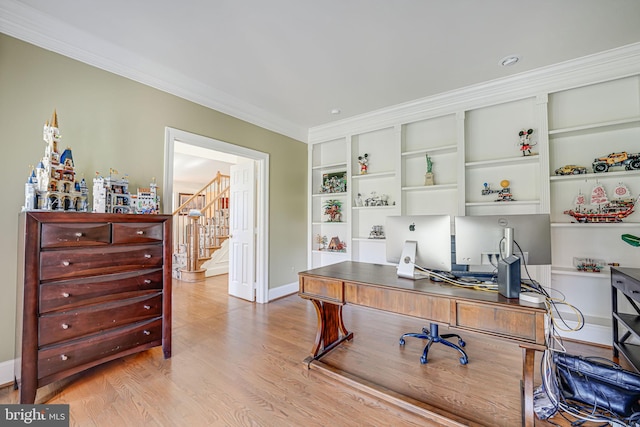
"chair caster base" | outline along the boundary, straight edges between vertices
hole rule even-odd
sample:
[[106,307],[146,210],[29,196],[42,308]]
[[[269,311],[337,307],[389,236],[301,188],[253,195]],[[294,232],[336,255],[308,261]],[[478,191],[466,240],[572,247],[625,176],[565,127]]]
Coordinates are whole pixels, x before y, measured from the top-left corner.
[[[440,343],[457,350],[461,356],[459,359],[460,365],[465,365],[469,362],[467,354],[462,348],[466,346],[466,344],[460,336],[456,334],[450,334],[438,335],[438,324],[431,323],[429,332],[425,326],[421,333],[407,333],[402,335],[399,340],[399,345],[404,346],[405,344],[405,337],[413,337],[423,339],[427,339],[428,341],[420,358],[420,364],[427,364],[428,360],[428,352],[431,346],[435,342]],[[457,345],[447,340],[446,338],[457,338],[458,342]]]

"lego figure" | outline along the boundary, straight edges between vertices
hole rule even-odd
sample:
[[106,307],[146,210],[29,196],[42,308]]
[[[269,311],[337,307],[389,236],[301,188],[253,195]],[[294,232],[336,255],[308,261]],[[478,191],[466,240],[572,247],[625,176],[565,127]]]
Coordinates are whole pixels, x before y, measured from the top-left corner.
[[533,132],[533,129],[524,130],[524,129],[519,132],[520,142],[520,149],[522,152],[523,156],[530,155],[532,154],[531,149],[535,144],[530,141],[530,138]]
[[368,170],[368,154],[366,153],[363,155],[358,157],[358,161],[360,165],[360,175],[367,174]]

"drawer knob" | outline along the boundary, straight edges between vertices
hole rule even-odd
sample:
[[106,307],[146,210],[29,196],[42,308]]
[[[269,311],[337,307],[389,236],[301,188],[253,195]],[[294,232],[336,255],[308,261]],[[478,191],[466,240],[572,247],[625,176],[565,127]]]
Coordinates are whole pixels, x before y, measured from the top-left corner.
[[60,357],[62,361],[64,361],[68,360],[68,356],[64,354],[63,353]]
[[149,259],[153,256],[150,254],[145,254],[144,257],[148,259]]
[[151,280],[149,279],[145,279],[144,282],[146,284],[151,284]]
[[68,267],[70,264],[70,262],[68,261],[63,261],[62,264],[63,266]]
[[70,293],[66,292],[63,292],[62,295],[64,298],[68,298],[70,297]]
[[69,329],[70,325],[65,323],[64,323],[61,325],[62,329]]
[[138,235],[144,235],[144,231],[143,230],[139,230],[135,233]]
[[143,309],[150,310],[151,308],[151,306],[150,305],[146,305],[146,303],[143,307],[145,308]]
[[147,330],[145,330],[143,331],[144,335],[148,335],[147,336],[151,334],[151,332]]
[[73,235],[75,235],[75,237],[79,238],[83,236],[83,233],[81,232],[77,232]]

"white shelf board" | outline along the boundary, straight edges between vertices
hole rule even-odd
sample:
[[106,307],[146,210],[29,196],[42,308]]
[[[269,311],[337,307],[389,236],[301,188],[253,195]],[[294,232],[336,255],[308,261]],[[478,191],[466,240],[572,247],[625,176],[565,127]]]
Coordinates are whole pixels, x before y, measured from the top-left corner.
[[539,155],[530,155],[528,156],[524,156],[501,159],[497,159],[482,161],[474,161],[465,163],[465,167],[469,168],[488,167],[496,167],[508,165],[513,165],[529,163],[539,163]]
[[346,192],[340,192],[332,193],[326,192],[328,193],[316,193],[312,194],[312,197],[333,197],[346,196],[349,194]]
[[524,200],[520,201],[516,200],[517,201],[501,202],[488,201],[486,202],[468,202],[464,204],[467,206],[489,206],[512,205],[535,205],[540,204],[540,200]]
[[571,127],[555,129],[549,131],[549,135],[552,136],[566,134],[576,132],[589,131],[607,127],[612,127],[628,125],[635,124],[640,126],[640,116],[637,116],[624,119],[609,121]]
[[457,147],[454,143],[454,145],[450,145],[425,149],[410,151],[400,153],[402,157],[412,157],[424,155],[429,154],[440,154],[457,151]]
[[612,228],[634,228],[639,227],[640,223],[634,222],[605,223],[588,223],[566,222],[555,222],[551,223],[551,228],[595,228],[599,227]]
[[386,172],[370,173],[358,175],[354,175],[353,174],[352,179],[367,179],[382,178],[393,177],[396,175],[395,171],[388,171]]
[[339,163],[329,164],[314,166],[313,165],[312,170],[332,170],[334,169],[345,168],[346,170],[347,164],[346,162],[343,162]]
[[457,189],[457,184],[437,184],[439,185],[423,186],[416,186],[402,187],[402,191],[433,191],[444,190]]
[[579,271],[574,267],[566,267],[552,266],[551,271],[552,274],[559,275],[578,276],[583,277],[596,278],[601,279],[599,278],[606,279],[609,283],[610,279],[610,270],[608,267],[604,267],[599,273],[594,273]]
[[369,209],[373,210],[378,209],[378,210],[383,209],[394,209],[397,207],[394,205],[390,205],[386,206],[368,206],[356,207],[352,207],[353,210],[365,210]]
[[612,178],[627,177],[631,176],[634,177],[640,176],[640,171],[613,170],[608,172],[598,173],[592,173],[572,175],[556,175],[550,176],[550,181],[581,180],[594,180]]

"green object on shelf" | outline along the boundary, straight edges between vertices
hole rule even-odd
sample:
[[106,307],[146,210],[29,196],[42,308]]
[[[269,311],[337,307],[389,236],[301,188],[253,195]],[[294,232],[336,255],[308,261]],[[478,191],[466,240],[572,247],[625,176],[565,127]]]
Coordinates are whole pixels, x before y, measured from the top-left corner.
[[624,234],[621,236],[622,240],[631,245],[636,247],[640,246],[640,237],[629,234]]

